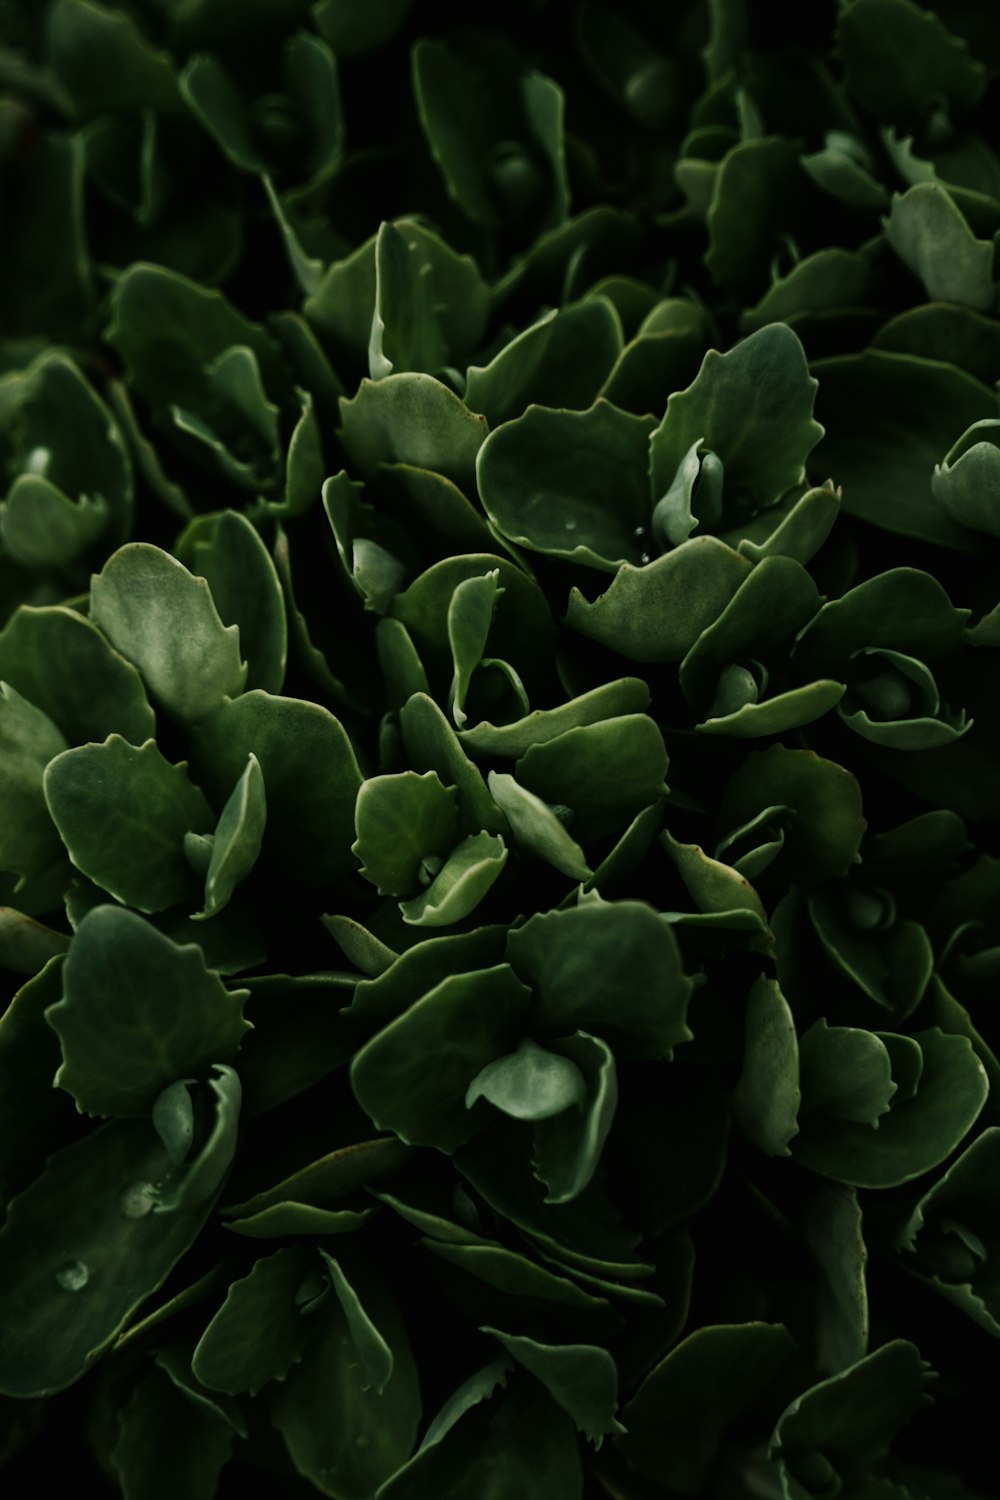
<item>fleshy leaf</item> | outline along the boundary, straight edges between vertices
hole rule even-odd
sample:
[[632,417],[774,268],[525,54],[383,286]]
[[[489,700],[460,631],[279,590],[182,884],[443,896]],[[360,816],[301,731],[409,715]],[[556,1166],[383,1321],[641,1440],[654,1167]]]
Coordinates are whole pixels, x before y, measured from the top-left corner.
[[213,1061],[233,1056],[250,1024],[241,1016],[247,991],[228,991],[217,974],[207,969],[199,948],[178,946],[132,912],[108,904],[96,908],[80,923],[65,962],[63,998],[46,1012],[46,1019],[59,1035],[64,1057],[55,1081],[74,1096],[81,1111],[109,1116],[142,1117],[163,1089],[185,1075],[200,1075]]
[[145,912],[161,911],[189,898],[198,885],[185,855],[185,836],[209,832],[214,822],[212,811],[200,790],[189,779],[185,764],[170,765],[151,739],[139,748],[114,734],[101,745],[91,744],[65,751],[51,762],[45,773],[45,794],[50,814],[76,867],[119,901]]
[[137,666],[152,696],[183,723],[195,722],[203,718],[225,698],[239,695],[244,689],[248,670],[240,655],[238,627],[222,624],[207,583],[160,549],[145,543],[129,543],[114,554],[92,584],[92,617],[116,648]]

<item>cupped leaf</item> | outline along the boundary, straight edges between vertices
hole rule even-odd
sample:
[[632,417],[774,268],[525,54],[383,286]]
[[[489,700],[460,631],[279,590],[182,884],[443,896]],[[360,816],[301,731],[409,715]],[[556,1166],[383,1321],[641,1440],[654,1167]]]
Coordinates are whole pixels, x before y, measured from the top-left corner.
[[675,1046],[691,1038],[685,1018],[692,985],[682,969],[680,952],[668,921],[651,907],[637,901],[606,902],[592,897],[576,908],[537,914],[522,926],[511,930],[508,941],[508,957],[516,972],[533,987],[532,1028],[545,1037],[561,1036],[582,1029],[609,1040],[622,1055],[648,1058],[671,1057]]
[[563,558],[612,572],[622,562],[637,563],[642,555],[641,537],[650,520],[645,458],[652,420],[626,413],[602,399],[585,411],[572,412],[533,405],[524,415],[496,430],[482,447],[477,466],[479,492],[488,515],[506,537],[545,555]]
[[352,850],[362,862],[362,874],[384,894],[408,897],[432,881],[453,841],[457,814],[455,788],[445,787],[435,772],[429,771],[420,776],[413,772],[372,778],[361,785],[355,810],[357,838]]
[[796,335],[784,324],[772,324],[751,335],[726,354],[709,351],[694,382],[684,391],[670,395],[663,421],[650,438],[650,476],[654,500],[667,492],[686,453],[700,440],[724,464],[726,485],[749,494],[758,508],[770,505],[806,478],[805,461],[823,434],[823,428],[811,417],[818,383],[808,374],[804,352]]
[[45,774],[45,797],[52,818],[75,866],[118,900],[145,912],[161,911],[189,898],[198,885],[184,852],[187,834],[204,834],[213,827],[213,814],[201,791],[189,779],[185,763],[171,766],[151,739],[139,748],[114,734],[101,744],[90,744],[63,752],[50,763]]
[[858,102],[880,122],[907,124],[922,117],[928,98],[941,97],[961,111],[976,105],[986,85],[986,70],[971,56],[965,42],[950,32],[940,17],[907,0],[859,0],[838,19],[837,46],[845,68],[848,87]]
[[483,832],[468,837],[455,846],[425,891],[399,905],[403,920],[409,925],[425,927],[444,927],[460,922],[472,913],[499,877],[507,863],[508,851],[502,836]]
[[614,1119],[618,1098],[618,1082],[614,1055],[607,1043],[582,1031],[550,1043],[550,1050],[575,1064],[585,1083],[585,1097],[578,1101],[577,1107],[539,1121],[535,1125],[533,1162],[534,1174],[548,1189],[546,1203],[567,1203],[579,1196],[593,1178]]
[[878,1123],[878,1129],[848,1120],[817,1117],[805,1124],[792,1146],[792,1155],[811,1169],[851,1186],[885,1188],[898,1186],[926,1172],[944,1160],[966,1136],[982,1109],[989,1089],[986,1074],[967,1037],[946,1034],[936,1027],[915,1034],[924,1060],[918,1088],[907,1097],[902,1097]]
[[812,752],[776,745],[750,755],[728,785],[719,813],[720,826],[730,830],[746,824],[766,810],[787,806],[794,810],[796,817],[788,823],[779,858],[793,879],[812,885],[845,873],[857,861],[864,824],[859,783],[847,769]]
[[66,958],[62,999],[46,1012],[46,1019],[59,1036],[64,1057],[55,1082],[74,1096],[81,1111],[109,1116],[140,1117],[149,1111],[160,1092],[178,1079],[203,1073],[212,1062],[233,1056],[250,1024],[242,1016],[247,990],[228,991],[217,974],[207,968],[198,947],[176,945],[132,912],[108,904],[94,909],[80,924]]
[[93,581],[91,593],[92,616],[114,646],[136,666],[152,696],[177,719],[188,724],[202,719],[225,698],[239,695],[244,690],[248,668],[241,658],[238,626],[223,626],[206,580],[194,576],[180,563],[159,548],[146,543],[129,543],[113,555]]
[[494,1059],[474,1078],[466,1093],[466,1107],[470,1109],[479,1098],[483,1098],[500,1110],[515,1119],[544,1120],[582,1102],[585,1092],[584,1076],[570,1059],[541,1047],[529,1038],[524,1038],[515,1052]]
[[466,1110],[466,1091],[483,1067],[512,1048],[531,995],[507,963],[444,979],[356,1053],[350,1076],[358,1102],[380,1128],[391,1129],[404,1141],[450,1152],[472,1136],[482,1123],[484,1110]]

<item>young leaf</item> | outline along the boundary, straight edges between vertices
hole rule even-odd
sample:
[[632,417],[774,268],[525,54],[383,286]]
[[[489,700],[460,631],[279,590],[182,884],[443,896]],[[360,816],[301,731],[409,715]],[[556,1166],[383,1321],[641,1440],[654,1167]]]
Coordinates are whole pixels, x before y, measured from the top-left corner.
[[226,906],[236,887],[252,870],[259,854],[266,824],[266,795],[262,771],[256,758],[251,752],[245,769],[224,807],[214,833],[209,864],[205,879],[205,909],[195,916],[204,919],[212,917]]

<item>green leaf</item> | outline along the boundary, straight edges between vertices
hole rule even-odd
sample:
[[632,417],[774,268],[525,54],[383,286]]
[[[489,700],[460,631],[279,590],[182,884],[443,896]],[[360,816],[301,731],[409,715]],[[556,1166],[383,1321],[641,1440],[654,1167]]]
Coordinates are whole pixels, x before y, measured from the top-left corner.
[[1000,528],[991,499],[997,488],[1000,456],[996,440],[1000,422],[985,420],[973,424],[952,447],[941,464],[935,466],[932,478],[932,493],[959,525],[996,536],[1000,534]]
[[837,45],[851,93],[878,121],[905,124],[922,119],[929,99],[942,98],[962,112],[975,106],[986,87],[986,69],[972,58],[964,41],[952,34],[938,16],[907,0],[858,0],[838,18]]
[[205,919],[214,916],[227,905],[235,889],[251,872],[259,854],[266,824],[266,798],[264,781],[259,762],[251,752],[245,769],[224,807],[214,833],[209,864],[205,879],[205,909],[196,916]]
[[450,976],[492,966],[503,959],[507,930],[500,925],[476,929],[471,932],[427,937],[418,941],[383,967],[377,975],[359,983],[345,1015],[353,1035],[369,1037],[377,1030],[403,1013],[416,995],[425,994],[443,979]]
[[409,925],[425,927],[445,927],[461,921],[472,913],[499,877],[507,861],[508,851],[502,837],[483,832],[465,839],[453,849],[425,891],[408,901],[400,902],[400,909],[404,922]]
[[71,744],[102,740],[114,732],[139,745],[153,734],[156,722],[136,669],[110,647],[99,631],[87,618],[64,606],[35,607],[23,606],[14,613],[0,634],[0,680],[7,681],[56,724]]
[[903,1264],[994,1336],[1000,1331],[1000,1307],[995,1284],[995,1236],[992,1217],[1000,1180],[997,1169],[1000,1130],[993,1126],[983,1130],[920,1199],[896,1233],[896,1246],[903,1254]]
[[128,13],[108,10],[86,0],[57,0],[48,19],[48,58],[62,88],[66,91],[77,117],[87,117],[113,111],[149,107],[170,115],[179,113],[180,106],[173,66],[168,53],[153,48]]
[[364,1389],[373,1389],[377,1395],[382,1395],[392,1376],[394,1364],[393,1352],[366,1310],[355,1287],[346,1275],[339,1262],[321,1249],[320,1253],[325,1264],[337,1298],[342,1307],[355,1348],[365,1373]]
[[877,1130],[881,1119],[889,1110],[897,1090],[889,1052],[881,1039],[869,1031],[846,1027],[829,1027],[824,1019],[819,1019],[801,1038],[799,1058],[801,1097],[800,1117],[818,1113],[835,1119],[863,1124]]
[[855,777],[841,766],[809,751],[776,745],[749,755],[728,786],[720,811],[720,826],[731,829],[745,825],[765,810],[786,806],[794,809],[796,816],[788,825],[779,858],[790,879],[815,885],[845,873],[857,861],[861,838],[866,824],[862,815],[861,792]]
[[520,851],[543,860],[561,873],[579,881],[588,879],[591,873],[582,848],[571,836],[550,805],[520,785],[511,774],[492,772],[488,776],[489,792],[509,824],[514,841]]
[[784,1473],[801,1484],[806,1480],[806,1463],[815,1455],[826,1457],[835,1481],[866,1474],[870,1467],[885,1456],[899,1429],[932,1400],[925,1390],[930,1369],[912,1343],[895,1339],[849,1368],[808,1389],[788,1406],[777,1421],[768,1452],[779,1460]]
[[520,1032],[520,1022],[528,1006],[529,992],[506,963],[472,973],[455,975],[441,981],[357,1052],[351,1067],[351,1082],[359,1104],[380,1128],[389,1129],[410,1145],[433,1145],[448,1153],[470,1138],[483,1121],[483,1111],[465,1109],[465,1095],[471,1083],[484,1066],[511,1049]]
[[702,1326],[687,1337],[650,1371],[621,1414],[628,1435],[618,1440],[631,1468],[657,1483],[693,1495],[702,1490],[725,1445],[728,1430],[780,1386],[797,1348],[783,1325],[749,1321],[743,1324]]
[[362,780],[351,742],[338,719],[318,704],[254,690],[231,702],[224,702],[194,729],[192,741],[196,766],[210,793],[219,800],[227,797],[252,753],[259,762],[267,790],[268,821],[263,847],[286,869],[308,883],[323,883],[356,870],[352,849],[355,803]]
[[411,1157],[408,1148],[388,1135],[341,1147],[310,1163],[279,1182],[242,1203],[223,1207],[222,1214],[242,1219],[291,1202],[308,1205],[324,1205],[351,1196],[369,1183],[394,1174]]
[[550,709],[537,709],[520,719],[508,724],[496,725],[484,721],[460,732],[461,743],[476,755],[517,759],[534,746],[546,744],[567,731],[623,716],[642,714],[649,707],[650,696],[648,686],[638,678],[627,677],[597,687]]
[[70,939],[64,934],[57,932],[22,912],[6,906],[0,906],[0,964],[16,973],[31,976],[38,974],[50,959],[65,952]]
[[272,1405],[273,1422],[284,1439],[296,1469],[323,1494],[335,1500],[359,1500],[370,1495],[404,1463],[412,1451],[421,1412],[416,1366],[399,1312],[386,1289],[374,1286],[371,1306],[393,1358],[392,1376],[381,1393],[367,1385],[350,1323],[337,1297],[329,1297],[313,1316],[317,1325],[305,1355],[274,1393]]
[[613,1054],[605,1042],[582,1031],[550,1043],[550,1050],[575,1064],[585,1082],[586,1098],[579,1101],[579,1108],[536,1122],[534,1134],[534,1174],[547,1188],[546,1203],[567,1203],[578,1197],[594,1176],[614,1117],[618,1099],[617,1073]]
[[41,1176],[12,1202],[0,1237],[0,1392],[21,1397],[49,1394],[73,1384],[95,1363],[195,1240],[206,1221],[235,1151],[240,1095],[238,1080],[230,1068],[208,1082],[215,1099],[214,1122],[207,1140],[191,1164],[176,1168],[148,1120],[114,1121],[51,1155]]
[[244,1237],[269,1239],[287,1236],[299,1241],[304,1236],[320,1236],[327,1240],[332,1236],[353,1232],[360,1228],[372,1217],[374,1210],[331,1210],[291,1201],[272,1204],[267,1208],[225,1224],[225,1228]]
[[148,402],[158,419],[169,424],[169,411],[175,405],[185,406],[204,398],[205,368],[233,347],[250,351],[258,363],[265,387],[281,386],[286,372],[278,346],[260,325],[245,318],[220,292],[209,290],[162,266],[140,264],[131,266],[117,279],[111,298],[112,319],[106,337],[125,359],[131,390]]
[[654,500],[666,493],[685,454],[699,440],[724,463],[726,487],[737,486],[749,492],[759,508],[771,505],[790,489],[806,481],[805,461],[825,431],[811,416],[818,384],[809,374],[801,344],[795,334],[783,324],[773,324],[749,336],[725,355],[710,349],[694,382],[684,391],[670,395],[663,421],[650,438],[650,475]]
[[634,714],[568,729],[555,738],[529,747],[516,766],[517,781],[531,793],[549,803],[567,806],[574,814],[569,825],[575,838],[583,844],[621,830],[639,812],[656,801],[663,791],[668,759],[660,730],[647,714]]
[[923,1070],[916,1091],[893,1106],[878,1122],[878,1129],[844,1120],[802,1117],[802,1129],[791,1150],[794,1157],[813,1170],[850,1186],[880,1188],[896,1187],[930,1170],[944,1160],[965,1137],[983,1108],[988,1090],[987,1076],[967,1037],[945,1034],[937,1027],[914,1034],[923,1056]]
[[682,969],[680,952],[668,921],[651,907],[637,901],[606,902],[590,897],[583,906],[533,915],[523,926],[510,930],[507,955],[515,970],[533,988],[532,1029],[544,1037],[563,1036],[580,1028],[610,1041],[621,1056],[648,1058],[671,1057],[675,1046],[691,1038],[685,1018],[692,986]]
[[714,282],[722,288],[744,291],[759,284],[774,252],[776,232],[786,218],[794,192],[798,186],[797,155],[793,142],[776,135],[743,141],[724,155],[714,176],[707,214],[708,246],[703,260]]
[[106,528],[109,510],[101,497],[82,495],[76,500],[71,500],[44,477],[29,473],[18,476],[0,507],[0,537],[6,551],[16,562],[29,569],[70,569],[89,553]]
[[499,584],[499,570],[495,569],[478,577],[467,578],[457,585],[448,604],[447,628],[454,669],[449,698],[453,720],[460,729],[468,720],[465,705],[474,672],[482,663],[498,597],[503,591]]
[[526,69],[507,40],[471,34],[446,40],[421,39],[413,49],[413,83],[419,118],[431,154],[441,172],[450,197],[473,223],[492,231],[530,219],[533,225],[547,230],[567,218],[569,197],[562,137],[562,91],[546,76]]
[[69,1100],[52,1087],[52,1080],[60,1061],[59,1044],[44,1018],[45,1010],[60,998],[62,982],[62,957],[57,955],[17,990],[0,1018],[0,1193],[5,1207],[13,1191],[21,1189],[42,1166],[45,1156],[61,1144],[74,1123]]
[[202,1334],[191,1361],[195,1377],[210,1389],[235,1395],[246,1391],[253,1395],[273,1380],[281,1380],[301,1356],[312,1327],[296,1306],[296,1296],[309,1264],[308,1257],[299,1246],[283,1249],[257,1261],[248,1275],[232,1283],[224,1301]]
[[636,662],[680,662],[705,628],[719,615],[748,572],[751,564],[715,537],[706,536],[690,540],[642,567],[633,567],[629,562],[620,567],[606,592],[590,603],[575,586],[570,592],[565,621],[569,627]]
[[411,0],[376,0],[361,13],[349,0],[318,0],[312,6],[313,20],[320,33],[334,49],[338,56],[351,57],[372,51],[391,39],[403,22]]
[[814,1316],[817,1365],[826,1374],[837,1374],[863,1358],[867,1352],[869,1325],[866,1267],[868,1255],[862,1236],[862,1215],[856,1192],[827,1183],[807,1201],[801,1220],[801,1233],[815,1259],[819,1276],[814,1305]]
[[885,530],[948,547],[974,551],[978,546],[974,535],[958,525],[933,495],[931,481],[934,466],[960,434],[974,422],[995,416],[995,394],[973,377],[946,363],[873,348],[859,354],[848,354],[817,360],[812,367],[820,382],[819,408],[827,432],[813,459],[814,471],[830,475],[843,487],[845,511]]
[[465,1106],[471,1109],[477,1099],[483,1098],[514,1119],[543,1120],[582,1103],[586,1089],[583,1075],[571,1060],[539,1046],[529,1038],[523,1038],[516,1051],[488,1063],[472,1081],[466,1093]]
[[194,576],[170,555],[147,543],[130,543],[115,553],[92,583],[91,604],[93,618],[116,648],[136,665],[153,697],[176,718],[188,724],[202,719],[224,699],[242,693],[247,679],[247,665],[241,661],[238,626],[223,626],[206,580]]
[[377,886],[379,893],[407,897],[429,884],[453,842],[457,815],[455,788],[445,787],[435,772],[429,771],[422,775],[409,771],[396,775],[376,777],[362,783],[355,808],[357,838],[351,849],[362,862],[362,875]]
[[307,296],[303,307],[306,316],[336,360],[366,371],[375,295],[375,239],[374,235],[349,255],[332,263],[327,269],[316,289]]
[[711,858],[697,845],[687,845],[677,842],[665,829],[660,835],[660,842],[676,868],[699,912],[708,915],[746,914],[752,919],[746,930],[767,934],[767,914],[758,894],[746,877],[726,863]]
[[381,224],[375,245],[376,287],[369,356],[369,373],[376,381],[393,372],[421,371],[435,375],[445,366],[455,364],[478,343],[486,324],[489,309],[488,290],[472,258],[455,254],[440,238],[413,221],[400,220]]
[[471,412],[447,386],[425,373],[399,373],[375,381],[363,380],[355,397],[341,400],[341,441],[354,467],[365,479],[372,477],[381,463],[402,463],[431,470],[451,480],[468,494],[474,494],[476,457],[488,431],[486,419]]
[[806,315],[870,305],[874,298],[876,279],[872,261],[863,253],[832,247],[811,254],[796,262],[787,274],[776,279],[756,305],[743,311],[740,321],[741,332],[749,334],[773,322],[788,322]]
[[478,463],[479,491],[488,516],[507,538],[544,555],[563,558],[611,572],[622,562],[639,563],[642,549],[636,535],[649,524],[649,498],[646,474],[646,452],[653,419],[628,414],[600,399],[585,412],[572,412],[536,406],[492,433],[483,446]]
[[233,1056],[250,1025],[242,1016],[247,990],[228,991],[217,974],[207,969],[199,948],[178,946],[132,912],[108,905],[95,908],[79,925],[65,962],[63,998],[46,1012],[46,1019],[59,1036],[64,1058],[55,1082],[74,1096],[81,1112],[137,1118],[147,1113],[162,1090],[187,1075],[200,1075],[215,1061]]
[[557,1403],[572,1419],[580,1432],[599,1449],[604,1436],[623,1434],[625,1430],[615,1417],[618,1394],[618,1373],[611,1355],[605,1349],[585,1344],[554,1345],[484,1327],[480,1330],[493,1336],[514,1359],[542,1383]]
[[3,681],[0,685],[0,796],[4,809],[0,832],[0,867],[28,878],[41,873],[63,853],[61,842],[48,810],[43,789],[44,771],[49,762],[67,748],[67,742],[51,719]]
[[[758,563],[767,556],[786,556],[806,566],[829,536],[840,511],[840,492],[829,482],[807,491],[780,518],[775,528],[760,542],[746,538],[740,541],[738,551],[752,562]],[[778,517],[781,506],[771,513]]]
[[185,854],[185,836],[209,831],[214,823],[212,811],[199,789],[189,779],[185,763],[171,766],[151,739],[139,748],[114,734],[101,745],[90,744],[63,752],[48,765],[43,786],[49,811],[76,868],[118,900],[145,912],[158,912],[189,899],[198,885]]
[[934,660],[958,649],[970,611],[955,608],[941,584],[930,574],[916,569],[899,567],[877,574],[825,604],[803,630],[795,646],[796,659],[814,668],[817,664],[842,663],[867,647],[902,651],[924,660]]
[[458,736],[443,712],[428,694],[420,692],[411,696],[400,711],[400,728],[409,763],[418,771],[436,771],[446,786],[453,785],[458,793],[461,830],[473,835],[482,830],[504,837],[509,831],[507,820],[487,786],[482,774],[468,757]]
[[993,311],[997,300],[997,289],[993,274],[993,242],[976,238],[946,189],[937,182],[922,182],[893,197],[886,232],[887,240],[903,262],[922,282],[929,298],[966,306],[981,312]]
[[452,1395],[432,1421],[416,1454],[378,1491],[378,1500],[422,1500],[427,1495],[450,1496],[491,1493],[491,1500],[544,1500],[557,1495],[563,1500],[583,1500],[583,1477],[578,1440],[572,1422],[541,1387],[513,1389],[510,1395],[496,1394],[498,1386],[506,1384],[508,1361],[499,1360],[476,1373]]
[[229,510],[207,517],[200,517],[186,528],[175,548],[178,558],[192,573],[207,580],[213,601],[223,624],[239,628],[240,650],[248,665],[247,689],[260,688],[271,693],[279,693],[284,679],[287,650],[287,622],[280,581],[274,564],[258,532],[242,514]]
[[798,1114],[801,1101],[798,1046],[793,1015],[777,982],[762,975],[754,984],[748,998],[742,1075],[733,1096],[734,1115],[742,1131],[761,1151],[770,1156],[789,1156],[789,1143],[798,1132]]
[[161,1368],[155,1368],[138,1383],[119,1417],[119,1432],[111,1454],[111,1464],[124,1494],[137,1500],[166,1500],[169,1495],[182,1493],[194,1500],[214,1500],[219,1476],[231,1456],[234,1440],[233,1430],[203,1405],[187,1399]]
[[435,1239],[423,1239],[422,1247],[455,1268],[518,1300],[549,1302],[581,1312],[599,1314],[611,1311],[607,1299],[587,1293],[574,1281],[530,1260],[526,1256],[501,1246],[484,1243],[456,1243]]

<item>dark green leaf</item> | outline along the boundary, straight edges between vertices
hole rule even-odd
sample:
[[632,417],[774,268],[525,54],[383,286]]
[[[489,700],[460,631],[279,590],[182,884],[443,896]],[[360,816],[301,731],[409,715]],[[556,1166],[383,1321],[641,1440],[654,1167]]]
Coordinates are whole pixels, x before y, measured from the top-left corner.
[[45,795],[50,814],[76,867],[119,901],[146,912],[161,911],[192,897],[198,881],[185,856],[185,835],[205,833],[213,827],[213,814],[201,791],[190,782],[185,764],[170,765],[151,739],[139,748],[114,734],[101,745],[90,744],[66,751],[50,762],[45,774]]
[[111,905],[97,907],[81,922],[68,953],[64,971],[63,998],[45,1014],[59,1036],[64,1056],[56,1081],[75,1097],[80,1110],[93,1114],[143,1117],[162,1089],[188,1074],[200,1075],[215,1061],[234,1055],[249,1024],[241,1017],[247,991],[227,991],[216,973],[207,970],[199,948],[177,946],[137,915]]

